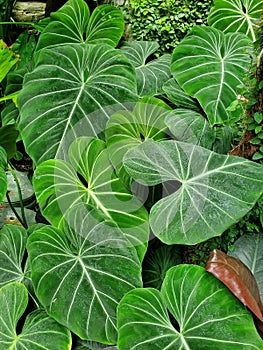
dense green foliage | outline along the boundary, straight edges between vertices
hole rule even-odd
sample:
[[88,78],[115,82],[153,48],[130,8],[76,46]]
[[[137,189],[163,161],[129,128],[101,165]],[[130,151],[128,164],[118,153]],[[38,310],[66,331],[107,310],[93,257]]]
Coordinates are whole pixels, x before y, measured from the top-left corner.
[[160,0],[130,0],[129,5],[123,6],[123,11],[126,23],[131,25],[130,29],[131,33],[130,33],[134,40],[148,40],[146,41],[156,40],[160,45],[159,53],[171,52],[174,48],[195,24],[201,25],[206,23],[206,19],[210,8],[212,4],[212,0],[199,1],[179,0],[170,0],[166,1]]
[[[35,41],[30,42],[25,32],[12,49],[22,58],[7,73],[5,95],[17,93],[16,104],[9,102],[3,110],[2,119],[12,124],[0,127],[0,202],[9,190],[6,173],[7,164],[15,151],[7,142],[1,142],[1,132],[7,135],[10,126],[16,134],[10,142],[14,144],[18,131],[26,151],[34,165],[32,180],[38,208],[48,223],[32,225],[20,220],[24,227],[5,225],[0,232],[0,321],[0,348],[35,350],[44,347],[48,350],[112,349],[105,346],[118,344],[118,350],[198,349],[261,350],[262,344],[247,303],[242,298],[255,274],[263,292],[261,239],[242,241],[242,249],[249,258],[250,279],[231,287],[223,281],[239,278],[241,269],[231,270],[231,266],[221,263],[220,270],[227,278],[220,279],[212,270],[186,263],[200,263],[207,251],[220,246],[220,235],[226,239],[220,247],[226,251],[242,231],[255,232],[261,224],[262,204],[254,205],[263,192],[263,173],[261,164],[244,158],[228,155],[233,119],[228,107],[236,97],[237,86],[241,84],[249,69],[252,41],[243,33],[222,31],[214,26],[194,26],[178,44],[169,38],[170,48],[162,41],[158,59],[152,59],[159,45],[156,41],[136,41],[120,43],[124,27],[122,11],[110,5],[100,5],[92,12],[84,0],[70,0],[60,9],[51,15],[50,21]],[[168,8],[176,7],[173,17],[189,22],[182,12],[178,13],[179,1],[170,1]],[[188,249],[195,253],[196,244],[201,257],[189,262],[182,253]],[[185,3],[189,16],[202,4]],[[172,28],[171,24],[159,33],[168,35]],[[21,184],[16,180],[22,206]],[[174,46],[173,54],[159,55],[168,51]],[[23,66],[27,56],[32,58],[27,66]],[[153,4],[143,1],[148,11]],[[159,13],[165,3],[158,2]],[[259,321],[263,319],[259,310]]]

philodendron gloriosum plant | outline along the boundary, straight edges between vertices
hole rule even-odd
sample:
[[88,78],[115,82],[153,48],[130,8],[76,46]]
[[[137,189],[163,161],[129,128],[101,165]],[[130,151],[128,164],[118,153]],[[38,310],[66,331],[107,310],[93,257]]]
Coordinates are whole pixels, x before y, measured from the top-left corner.
[[[51,15],[50,21],[40,36],[35,50],[33,70],[25,75],[22,88],[18,98],[19,117],[15,118],[27,152],[36,166],[33,183],[40,210],[51,225],[38,224],[27,229],[7,225],[0,231],[0,300],[2,316],[0,320],[0,344],[3,349],[100,349],[117,344],[119,350],[196,349],[262,349],[263,344],[258,334],[249,311],[224,285],[201,267],[183,264],[170,268],[154,286],[161,286],[160,291],[154,288],[143,288],[142,265],[147,249],[150,232],[165,245],[193,245],[221,234],[251,209],[263,191],[263,171],[260,165],[248,160],[212,152],[215,139],[214,126],[223,125],[229,121],[227,106],[235,99],[236,88],[241,82],[249,66],[252,31],[222,32],[214,20],[216,8],[221,5],[217,1],[210,17],[213,28],[196,26],[172,53],[149,62],[149,57],[158,47],[158,43],[136,42],[120,44],[124,23],[121,11],[109,5],[99,5],[91,15],[85,0],[69,0],[60,10]],[[0,200],[4,197],[6,190],[5,166],[7,161],[5,149],[0,148]],[[222,2],[232,6],[236,0]],[[26,309],[29,295],[30,299],[29,314]]]

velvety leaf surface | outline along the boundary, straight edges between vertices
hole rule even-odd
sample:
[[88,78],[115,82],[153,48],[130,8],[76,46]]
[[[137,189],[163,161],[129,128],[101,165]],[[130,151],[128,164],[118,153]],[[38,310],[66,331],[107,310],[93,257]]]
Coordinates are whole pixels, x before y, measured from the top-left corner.
[[52,158],[66,158],[68,147],[77,136],[96,136],[100,132],[105,130],[106,121],[115,109],[126,109],[123,103],[137,101],[135,76],[134,69],[122,53],[105,44],[96,45],[72,44],[50,49],[43,49],[39,54],[36,66],[33,72],[26,75],[23,89],[18,98],[20,109],[20,115],[19,128],[28,153],[36,164]]
[[129,245],[123,234],[119,229],[99,220],[90,212],[86,212],[81,223],[76,220],[77,224],[82,226],[82,232],[76,232],[72,222],[65,225],[63,231],[51,226],[44,227],[31,234],[28,241],[28,249],[32,270],[32,278],[36,294],[48,313],[59,322],[67,327],[83,339],[87,339],[108,344],[116,344],[116,308],[122,296],[132,289],[141,286],[140,264],[135,247]]
[[7,164],[7,157],[6,152],[3,147],[0,146],[0,201],[1,203],[6,194],[7,188],[7,179],[5,171],[5,168]]
[[130,61],[135,68],[137,81],[137,91],[139,96],[152,96],[163,93],[162,87],[165,82],[169,79],[171,75],[170,71],[171,55],[167,54],[163,55],[158,58],[148,62],[148,58],[158,49],[159,45],[157,42],[138,41],[140,42],[126,42],[121,46],[121,50]]
[[0,287],[1,287],[10,282],[22,282],[25,278],[22,263],[25,251],[27,238],[27,232],[23,227],[5,224],[0,232]]
[[162,88],[168,98],[175,106],[183,108],[187,108],[191,110],[199,111],[200,107],[197,101],[190,97],[180,86],[173,77],[163,84]]
[[206,264],[206,270],[211,273],[227,286],[234,295],[245,305],[263,322],[263,316],[262,312],[263,310],[260,298],[258,287],[255,279],[252,273],[239,259],[229,256],[221,251],[216,249],[211,252],[208,260]]
[[166,139],[168,136],[166,132],[167,128],[165,121],[165,116],[172,110],[169,106],[159,99],[152,97],[144,97],[135,105],[133,111],[120,111],[111,116],[107,124],[106,133],[106,141],[110,159],[118,175],[125,183],[129,183],[130,178],[123,167],[123,158],[126,152],[132,148],[140,144],[145,140],[150,138],[156,141],[160,141]]
[[263,238],[261,233],[256,233],[254,234],[246,234],[240,237],[234,244],[234,249],[232,252],[228,252],[228,255],[240,259],[250,270],[253,274],[257,282],[259,288],[259,292],[261,297],[261,302],[263,299]]
[[122,12],[118,9],[110,5],[102,5],[97,7],[90,16],[89,8],[84,0],[70,0],[57,11],[51,14],[50,22],[40,36],[37,47],[37,51],[45,47],[64,46],[65,44],[78,43],[83,43],[98,44],[105,43],[112,46],[116,46],[122,35],[124,28],[124,22]]
[[24,350],[38,350],[42,349],[49,350],[67,350],[71,349],[71,336],[69,331],[47,315],[44,311],[39,309],[27,315],[20,334],[17,334],[16,328],[18,322],[25,311],[28,301],[27,289],[22,284],[16,283],[10,283],[0,289],[0,341],[1,349]]
[[256,33],[258,26],[257,22],[258,22],[262,14],[262,0],[214,0],[213,4],[214,6],[212,7],[208,17],[208,24],[211,26],[221,30],[225,32],[238,32],[246,34],[246,35],[255,42],[257,34]]
[[175,49],[172,56],[171,71],[179,84],[190,96],[197,99],[205,112],[211,125],[219,124],[229,119],[229,113],[226,109],[236,97],[236,87],[242,83],[244,75],[248,68],[250,63],[249,47],[250,43],[249,39],[245,35],[238,33],[229,33],[225,34],[219,30],[214,28],[201,26],[195,26],[191,31],[180,43]]
[[263,171],[261,166],[245,159],[239,157],[220,155],[198,146],[172,140],[159,142],[148,140],[135,147],[124,156],[124,164],[127,171],[134,179],[140,183],[150,186],[169,181],[175,185],[169,196],[160,199],[151,209],[150,216],[150,223],[153,233],[163,242],[169,244],[195,244],[218,235],[244,215],[251,209],[262,192],[263,180]]
[[118,307],[118,327],[119,333],[118,346],[119,350],[160,350],[169,349],[192,350],[238,350],[243,349],[258,350],[262,349],[262,341],[259,337],[255,328],[252,317],[246,309],[227,289],[223,284],[205,271],[202,267],[190,265],[178,265],[167,272],[161,291],[149,288],[134,290],[125,295]]
[[51,160],[44,162],[38,166],[35,172],[33,182],[36,195],[38,201],[43,215],[54,225],[58,226],[72,209],[74,218],[75,214],[74,207],[82,205],[84,212],[89,210],[88,206],[96,208],[105,219],[112,221],[120,227],[125,233],[132,245],[137,247],[140,251],[140,255],[144,256],[149,233],[147,212],[140,201],[127,190],[120,179],[116,177],[114,170],[108,157],[108,153],[102,140],[82,137],[76,140],[71,146],[69,152],[69,163],[61,160]]
[[166,124],[173,135],[178,141],[188,142],[194,144],[210,149],[211,150],[216,138],[215,131],[211,127],[203,115],[189,109],[177,108],[170,113],[165,119]]

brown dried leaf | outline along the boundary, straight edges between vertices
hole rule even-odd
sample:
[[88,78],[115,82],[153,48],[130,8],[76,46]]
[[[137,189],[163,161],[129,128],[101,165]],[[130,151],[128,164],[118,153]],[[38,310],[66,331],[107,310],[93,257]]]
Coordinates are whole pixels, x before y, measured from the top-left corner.
[[261,321],[263,321],[263,308],[259,292],[257,283],[253,275],[249,269],[237,258],[231,257],[219,250],[216,249],[211,252],[208,260],[206,264],[206,270],[211,273],[229,288],[232,293],[246,306],[250,309],[253,314]]

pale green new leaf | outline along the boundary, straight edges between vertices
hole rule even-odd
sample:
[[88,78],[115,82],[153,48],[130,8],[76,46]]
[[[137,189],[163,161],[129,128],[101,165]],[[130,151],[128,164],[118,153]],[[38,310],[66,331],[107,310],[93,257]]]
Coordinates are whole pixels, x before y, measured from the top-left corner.
[[204,268],[192,265],[179,265],[170,269],[167,273],[160,293],[155,289],[147,288],[134,290],[125,295],[118,307],[118,327],[119,335],[118,346],[119,350],[164,350],[168,349],[193,350],[239,350],[243,349],[256,350],[262,350],[263,343],[258,334],[251,315],[247,309],[238,301],[224,285],[213,276],[206,272]]
[[194,144],[199,145],[206,148],[211,149],[215,141],[216,135],[214,130],[209,124],[203,115],[195,111],[189,110],[190,109],[177,108],[168,114],[165,119],[166,124],[173,135],[178,141],[187,142]]
[[250,41],[244,34],[236,33],[228,33],[226,34],[215,28],[200,26],[195,26],[192,30],[180,43],[175,49],[172,56],[171,71],[182,89],[192,97],[197,99],[206,114],[211,125],[220,124],[228,121],[230,115],[226,108],[236,99],[237,91],[237,86],[241,84],[250,63],[249,47]]
[[228,255],[232,256],[241,260],[250,270],[253,274],[255,278],[259,288],[259,293],[263,302],[263,240],[262,233],[255,233],[253,234],[246,234],[240,237],[234,244],[234,250],[228,253]]
[[91,15],[87,3],[83,0],[70,0],[57,11],[51,14],[50,22],[43,31],[39,39],[36,51],[47,47],[64,46],[65,44],[80,43],[99,44],[104,43],[115,47],[121,38],[124,28],[124,22],[122,12],[114,6],[108,5],[97,6]]
[[71,349],[71,336],[69,330],[59,324],[53,319],[48,316],[44,311],[39,309],[28,314],[23,325],[21,333],[17,335],[17,326],[18,322],[24,313],[26,309],[28,301],[28,296],[26,288],[22,284],[16,283],[10,283],[0,289],[0,343],[1,349],[16,350],[67,350]]
[[168,138],[167,132],[167,127],[165,123],[165,116],[172,110],[169,106],[159,99],[152,97],[144,97],[135,105],[133,111],[121,111],[114,114],[110,118],[106,128],[106,141],[110,159],[118,175],[122,180],[125,183],[129,184],[130,179],[123,166],[123,158],[126,152],[132,148],[140,144],[145,140],[150,138],[156,141],[160,141]]
[[114,170],[109,160],[105,144],[102,140],[82,137],[76,140],[71,146],[69,152],[70,163],[60,160],[49,160],[44,162],[38,166],[35,172],[33,182],[36,194],[42,213],[52,224],[57,226],[61,225],[66,216],[78,205],[82,205],[86,212],[88,210],[87,206],[97,209],[104,218],[117,224],[126,234],[132,245],[136,246],[140,250],[143,258],[145,250],[145,245],[148,240],[148,215],[141,202],[126,189],[120,179],[116,177]]
[[221,30],[225,32],[238,32],[246,34],[249,38],[255,41],[257,37],[256,33],[259,27],[260,18],[262,14],[263,8],[262,0],[214,0],[214,6],[212,7],[208,17],[208,24],[211,26]]
[[0,201],[1,203],[6,194],[7,188],[7,179],[5,171],[5,169],[7,165],[7,156],[6,152],[3,147],[0,146]]
[[159,142],[148,140],[141,145],[134,148],[124,156],[124,165],[128,173],[138,182],[151,186],[161,183],[169,182],[173,184],[177,183],[178,190],[174,191],[160,200],[151,208],[150,217],[150,224],[153,232],[159,239],[168,244],[195,244],[221,234],[227,228],[236,222],[251,209],[263,190],[263,170],[261,165],[239,157],[218,154],[202,147],[191,144],[171,140]]
[[124,43],[121,49],[124,54],[130,61],[135,68],[137,81],[137,90],[139,96],[152,96],[163,93],[162,85],[169,79],[171,75],[170,70],[171,56],[170,54],[166,54],[156,59],[152,60],[148,62],[149,57],[158,49],[159,45],[157,42],[151,42],[143,41],[135,42],[133,41]]
[[[83,339],[101,342],[107,344],[115,344],[117,335],[116,328],[116,308],[122,297],[130,290],[142,285],[140,272],[141,266],[135,248],[131,246],[121,231],[117,228],[99,220],[93,212],[84,212],[80,206],[80,210],[76,215],[76,221],[65,222],[63,231],[51,226],[46,226],[31,234],[28,240],[28,249],[32,270],[32,278],[36,294],[46,311],[60,323],[67,327]],[[82,227],[81,232],[76,232],[75,227]],[[83,221],[77,221],[81,212]]]
[[114,110],[125,109],[125,102],[137,101],[135,74],[133,68],[121,51],[104,44],[96,45],[72,44],[50,49],[44,49],[40,52],[36,66],[33,72],[26,75],[23,89],[18,98],[20,113],[19,128],[28,153],[37,165],[46,159],[57,158],[65,158],[69,146],[77,136],[96,136],[100,132],[105,130],[106,121]]

